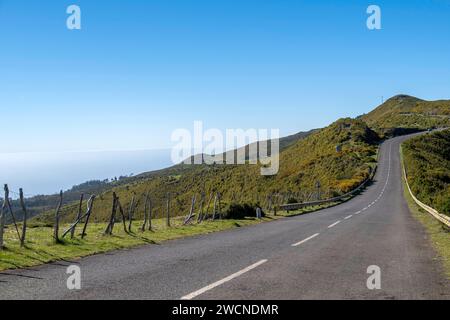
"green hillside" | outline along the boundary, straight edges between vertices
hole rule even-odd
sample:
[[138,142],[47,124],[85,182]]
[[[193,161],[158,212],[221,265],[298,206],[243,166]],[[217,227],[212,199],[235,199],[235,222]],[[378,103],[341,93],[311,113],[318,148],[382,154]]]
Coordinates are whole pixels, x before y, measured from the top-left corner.
[[[134,193],[139,200],[147,192],[151,193],[157,217],[164,215],[167,192],[172,194],[172,214],[177,215],[185,214],[189,211],[192,195],[197,194],[197,205],[201,194],[205,194],[205,207],[208,203],[212,193],[220,192],[222,199],[222,210],[232,203],[247,203],[267,205],[268,197],[273,194],[272,201],[306,201],[326,198],[342,194],[354,188],[369,175],[370,168],[374,166],[376,146],[380,136],[384,137],[394,134],[399,134],[413,130],[421,130],[436,127],[450,126],[450,100],[427,101],[404,95],[399,95],[390,99],[371,112],[356,119],[342,119],[323,129],[300,133],[280,139],[280,171],[275,177],[265,177],[260,175],[260,167],[253,165],[188,165],[182,164],[161,170],[149,172],[107,183],[100,181],[76,187],[64,193],[66,218],[71,221],[76,211],[77,199],[81,192],[99,194],[95,206],[94,221],[104,221],[109,215],[113,190],[117,193],[126,207]],[[26,200],[33,213],[53,209],[57,201],[56,196],[43,196]],[[49,221],[53,213],[51,211],[38,218],[43,221]],[[256,156],[250,153],[246,145],[247,159],[252,159]]]
[[[134,193],[140,199],[148,190],[154,203],[154,214],[160,217],[164,215],[166,194],[170,192],[172,196],[172,215],[187,215],[194,194],[200,199],[200,194],[205,193],[206,204],[213,192],[220,192],[222,199],[221,204],[224,212],[231,203],[265,203],[269,195],[275,193],[289,194],[298,201],[303,201],[339,195],[349,191],[357,186],[368,177],[374,165],[378,137],[363,121],[351,119],[342,119],[323,129],[315,132],[285,148],[280,155],[280,169],[277,175],[269,177],[260,175],[260,165],[180,165],[149,175],[144,179],[136,180],[126,184],[114,187],[102,193],[97,199],[94,206],[93,221],[105,221],[109,216],[112,203],[112,191],[116,192],[125,208],[129,204]],[[76,202],[73,206],[66,206],[64,210],[66,219],[70,220],[74,218],[77,208]],[[51,220],[52,212],[38,218],[45,221]],[[320,193],[316,186],[320,182]],[[138,210],[137,218],[143,214]]]
[[450,100],[428,101],[405,95],[399,95],[390,99],[369,113],[359,118],[364,121],[372,128],[381,134],[390,134],[395,128],[412,129],[426,129],[436,127],[450,127]]
[[421,201],[433,207],[441,213],[450,215],[450,130],[441,131],[417,137],[408,141],[403,144],[403,150],[405,165],[407,169],[408,177],[408,181],[413,192]]
[[[177,176],[186,172],[193,168],[189,166],[174,165],[176,166],[143,173],[130,177],[118,177],[116,181],[99,180],[88,181],[72,187],[71,189],[64,191],[63,204],[68,205],[79,201],[80,196],[83,192],[86,196],[92,194],[101,194],[106,191],[123,186],[138,183],[143,180],[164,176]],[[39,195],[27,198],[26,200],[28,215],[32,217],[53,209],[58,202],[59,197],[56,193],[52,195]],[[318,130],[311,130],[306,132],[301,132],[285,137],[279,139],[280,151],[284,150],[296,142],[305,138]],[[19,201],[15,200],[11,202],[17,219],[22,220],[22,213]],[[256,156],[248,151],[252,149],[245,145],[247,158],[253,159]],[[0,195],[0,200],[2,199]]]

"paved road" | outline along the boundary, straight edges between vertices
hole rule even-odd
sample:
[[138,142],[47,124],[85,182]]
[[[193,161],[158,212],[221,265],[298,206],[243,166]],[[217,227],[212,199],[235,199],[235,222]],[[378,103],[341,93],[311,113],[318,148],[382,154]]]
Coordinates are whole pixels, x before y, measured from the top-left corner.
[[[69,291],[66,286],[66,267],[74,262],[57,263],[20,271],[0,273],[0,298],[57,299],[186,299],[419,299],[427,298],[450,299],[449,281],[444,278],[442,269],[421,225],[412,218],[403,196],[399,155],[399,144],[404,138],[395,138],[382,144],[379,168],[374,183],[356,198],[339,206],[303,216],[288,218],[245,228],[168,242],[161,245],[151,245],[129,250],[89,257],[76,262],[82,269],[82,291]],[[381,290],[369,290],[366,285],[367,269],[371,264],[381,268]]]

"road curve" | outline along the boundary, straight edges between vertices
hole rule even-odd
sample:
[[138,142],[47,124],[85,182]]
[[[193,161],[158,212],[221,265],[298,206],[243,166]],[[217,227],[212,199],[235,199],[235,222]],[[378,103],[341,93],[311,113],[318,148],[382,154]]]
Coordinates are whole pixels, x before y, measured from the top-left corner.
[[[399,144],[408,137],[398,137],[382,143],[378,170],[374,183],[352,200],[338,206],[307,215],[283,219],[268,223],[206,235],[166,242],[160,245],[151,245],[89,257],[73,262],[60,262],[29,269],[0,273],[0,299],[280,299],[450,299],[449,281],[445,277],[441,266],[422,226],[412,218],[403,196],[399,152]],[[66,288],[66,267],[72,264],[79,264],[82,274],[82,290],[71,291]],[[367,267],[377,265],[381,272],[381,289],[369,290],[366,284],[368,278]]]

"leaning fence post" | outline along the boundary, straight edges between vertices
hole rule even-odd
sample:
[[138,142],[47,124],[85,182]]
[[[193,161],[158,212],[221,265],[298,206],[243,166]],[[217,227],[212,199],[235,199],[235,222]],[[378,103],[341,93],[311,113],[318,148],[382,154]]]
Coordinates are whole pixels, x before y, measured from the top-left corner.
[[117,206],[117,198],[115,192],[113,192],[113,200],[112,209],[111,213],[110,220],[104,233],[111,236],[115,218]]
[[197,223],[201,223],[203,219],[204,211],[203,206],[204,208],[205,194],[206,193],[202,192],[201,197],[199,213],[197,220]]
[[125,234],[126,233],[128,233],[126,223],[126,217],[124,213],[124,211],[121,205],[119,198],[117,196],[117,205],[121,214],[122,218],[123,226]]
[[86,231],[89,221],[92,211],[93,204],[96,197],[95,195],[92,195],[89,200],[88,203],[88,207],[86,215],[86,219],[81,236],[82,240],[86,235]]
[[214,196],[214,193],[211,193],[210,195],[206,209],[205,217],[201,220],[205,220],[203,219],[208,218],[208,213],[210,209],[213,196]]
[[[82,212],[82,206],[84,195],[82,192],[80,199],[78,211],[77,217],[75,221],[76,221],[80,220]],[[75,233],[76,225],[74,225],[74,226],[71,230],[71,237],[73,240]]]
[[22,233],[20,241],[21,247],[23,247],[25,243],[26,238],[27,220],[27,212],[26,207],[24,201],[23,190],[21,187],[19,190],[20,199],[20,203],[23,211],[23,220]]
[[213,214],[212,218],[213,222],[215,220],[217,207],[218,194],[216,193],[214,200]]
[[192,218],[192,217],[194,213],[195,204],[196,200],[196,196],[195,193],[192,199],[191,206],[189,214],[185,220],[184,223],[184,225],[188,224]]
[[5,191],[6,201],[7,207],[9,211],[14,225],[16,230],[19,241],[20,241],[21,237],[17,223],[13,212],[11,203],[9,197],[9,189],[7,183],[5,186]]
[[62,206],[63,196],[63,192],[61,189],[59,196],[59,200],[55,214],[55,218],[54,235],[54,239],[56,243],[58,243],[60,242],[59,237],[59,229],[60,211]]

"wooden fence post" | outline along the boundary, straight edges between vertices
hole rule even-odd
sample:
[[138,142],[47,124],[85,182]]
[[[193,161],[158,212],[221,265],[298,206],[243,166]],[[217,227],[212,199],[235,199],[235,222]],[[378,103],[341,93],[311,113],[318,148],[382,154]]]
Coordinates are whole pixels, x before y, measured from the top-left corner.
[[116,213],[118,208],[120,212],[122,217],[123,226],[125,233],[129,233],[128,232],[126,224],[126,217],[124,213],[123,209],[117,196],[115,192],[113,192],[113,204],[111,216],[110,221],[105,232],[106,235],[112,235],[116,219]]
[[206,210],[205,217],[203,219],[207,218],[209,210],[210,210],[212,199],[213,199],[214,193],[211,193],[209,199],[208,204],[206,208]]
[[26,207],[24,202],[23,189],[21,188],[19,189],[20,203],[22,208],[23,214],[23,218],[22,235],[20,241],[21,247],[24,247],[26,238],[27,220],[27,212]]
[[[63,238],[77,226],[83,219],[87,218],[85,222],[88,222],[88,218],[89,218],[91,214],[92,208],[91,204],[92,204],[95,198],[95,196],[90,196],[92,197],[88,200],[87,207],[87,212],[83,215],[78,218],[63,234],[62,237]],[[83,230],[82,235],[85,234],[87,223],[85,223],[85,226]],[[109,226],[108,224],[108,226],[107,229]]]
[[131,232],[132,226],[133,217],[135,209],[135,194],[133,194],[131,202],[129,206],[128,216],[129,220],[128,231]]
[[147,215],[148,210],[149,192],[147,192],[145,196],[144,205],[144,220],[143,224],[141,228],[142,233],[143,232],[145,231],[148,220],[148,213]]
[[199,213],[197,220],[197,223],[201,223],[203,219],[204,211],[203,206],[204,208],[205,194],[206,193],[202,192],[201,197]]
[[123,231],[125,231],[125,233],[128,233],[127,228],[127,217],[126,217],[121,204],[119,198],[117,198],[117,206],[119,209],[120,214],[122,217]]
[[19,241],[20,241],[21,237],[17,223],[13,212],[11,203],[9,197],[9,189],[7,184],[5,184],[5,196],[7,207],[8,211],[9,209],[10,215],[11,217],[16,230]]
[[117,207],[117,197],[115,192],[113,192],[113,200],[112,209],[111,213],[110,220],[104,233],[104,234],[109,235],[111,235],[112,234],[113,226],[115,222],[115,219]]
[[219,220],[222,220],[223,216],[222,215],[221,198],[221,194],[219,191],[218,196],[218,206],[219,216]]
[[7,195],[8,197],[7,191],[6,184],[5,187],[5,195],[3,203],[0,214],[0,250],[3,250],[4,246],[4,234],[5,218],[5,214],[7,206]]
[[269,201],[270,211],[273,211],[275,216],[276,216],[276,211],[274,207],[274,202],[273,195],[274,197],[273,193],[271,194],[270,195]]
[[56,211],[55,212],[55,216],[54,235],[54,240],[56,243],[60,243],[59,234],[59,227],[60,215],[60,211],[62,206],[63,196],[63,192],[61,189],[59,196],[59,200]]
[[194,209],[196,200],[196,196],[195,193],[192,199],[191,206],[189,214],[185,220],[184,223],[184,225],[188,224],[192,218],[192,217],[194,213]]
[[117,196],[117,205],[119,209],[120,214],[121,213],[123,225],[124,231],[125,233],[129,233],[127,231],[126,221],[126,217],[122,206],[121,205],[119,198]]
[[89,222],[89,221],[92,211],[94,201],[96,197],[95,195],[92,195],[89,200],[87,205],[88,207],[86,215],[85,226],[84,224],[83,230],[81,236],[81,237],[83,240],[86,235],[87,226]]
[[170,227],[170,193],[167,193],[167,197],[166,210],[166,226],[169,227]]
[[257,219],[261,219],[261,209],[257,204],[256,211],[256,217]]
[[217,208],[218,193],[216,193],[214,198],[214,202],[213,213],[212,220],[214,221],[216,216]]
[[153,204],[151,199],[149,196],[148,215],[148,226],[149,224],[148,230],[151,231],[152,231],[152,220]]
[[[76,221],[80,220],[82,213],[82,204],[84,196],[84,195],[82,192],[80,199],[78,211],[77,217],[75,221]],[[76,224],[71,230],[71,238],[73,239],[75,234]]]

